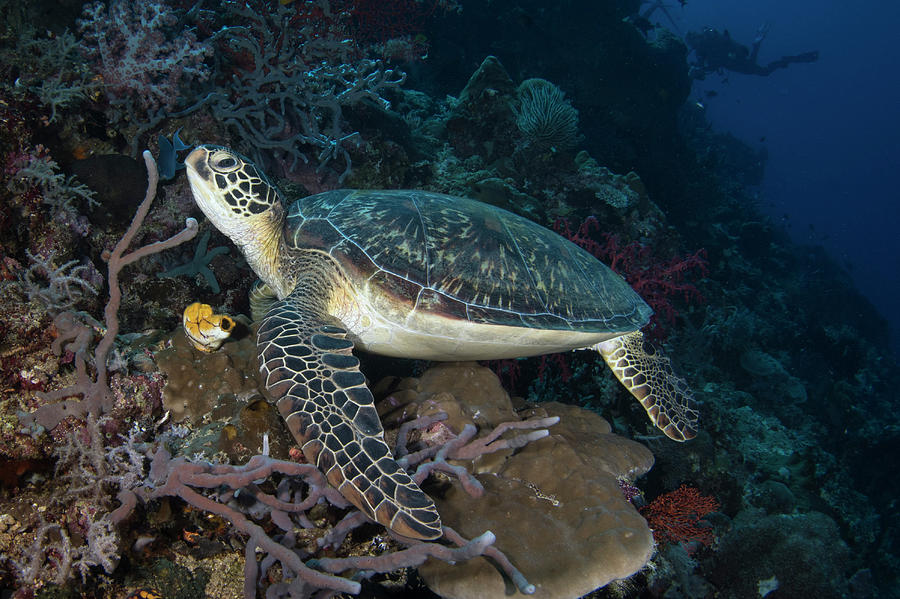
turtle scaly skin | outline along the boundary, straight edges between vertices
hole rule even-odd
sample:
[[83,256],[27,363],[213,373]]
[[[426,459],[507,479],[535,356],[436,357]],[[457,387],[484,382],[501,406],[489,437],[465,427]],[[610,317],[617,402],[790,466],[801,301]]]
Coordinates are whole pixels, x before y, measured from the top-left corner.
[[285,208],[276,189],[249,160],[226,148],[200,145],[184,161],[195,200],[207,217],[238,245],[261,281],[250,294],[255,319],[260,319],[258,345],[267,387],[308,459],[322,469],[344,496],[373,519],[406,536],[429,539],[443,534],[433,503],[392,459],[368,389],[351,350],[355,347],[386,355],[437,360],[467,360],[517,357],[588,348],[599,351],[619,379],[644,406],[653,423],[675,440],[683,441],[696,435],[697,415],[688,386],[673,373],[667,358],[644,351],[641,332],[652,311],[624,280],[578,246],[524,218],[473,200],[420,191],[332,191],[300,199]]
[[323,300],[334,283],[327,269],[312,255],[292,293],[274,304],[262,320],[258,333],[261,367],[267,389],[278,400],[277,405],[291,432],[300,444],[307,460],[321,469],[329,481],[342,495],[372,518],[404,536],[416,538],[435,538],[442,534],[438,514],[432,502],[393,459],[383,437],[383,430],[374,405],[374,399],[359,368],[359,360],[351,354],[353,343],[346,338],[347,332],[336,319],[327,316]]

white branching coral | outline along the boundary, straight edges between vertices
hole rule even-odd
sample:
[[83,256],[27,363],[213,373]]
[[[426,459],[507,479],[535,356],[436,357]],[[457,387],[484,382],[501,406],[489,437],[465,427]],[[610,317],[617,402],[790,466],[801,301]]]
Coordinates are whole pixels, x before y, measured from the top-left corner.
[[18,274],[18,282],[21,289],[28,297],[30,301],[36,301],[42,304],[49,310],[56,312],[71,308],[88,295],[97,295],[98,290],[86,277],[90,275],[91,268],[86,265],[78,265],[78,261],[74,260],[67,262],[60,266],[54,266],[52,254],[45,258],[25,250],[31,263],[25,270]]
[[[56,460],[56,476],[65,491],[56,498],[58,506],[78,515],[75,520],[57,522],[41,519],[30,546],[18,555],[8,556],[8,562],[17,572],[19,579],[31,585],[49,581],[62,585],[79,575],[84,583],[94,568],[100,566],[107,573],[113,573],[122,552],[121,541],[116,525],[130,508],[121,493],[139,486],[145,481],[146,448],[143,442],[144,431],[136,425],[114,445],[105,445],[101,421],[89,414],[83,429],[65,437],[53,453]],[[122,507],[113,509],[120,502]]]
[[68,108],[86,98],[97,86],[80,53],[80,43],[74,34],[68,31],[57,34],[40,34],[30,25],[25,24],[19,30],[15,44],[0,50],[0,64],[16,64],[19,73],[15,81],[0,83],[0,87],[8,88],[14,98],[35,94],[42,104],[50,108],[49,122],[56,122],[60,109]]
[[23,162],[14,166],[15,171],[7,183],[7,189],[17,194],[24,193],[30,189],[35,188],[40,189],[43,203],[51,208],[56,212],[71,209],[71,202],[78,198],[85,200],[89,206],[96,206],[100,204],[95,198],[95,192],[83,184],[78,183],[74,175],[67,177],[59,171],[59,165],[51,158],[47,156],[30,156]]

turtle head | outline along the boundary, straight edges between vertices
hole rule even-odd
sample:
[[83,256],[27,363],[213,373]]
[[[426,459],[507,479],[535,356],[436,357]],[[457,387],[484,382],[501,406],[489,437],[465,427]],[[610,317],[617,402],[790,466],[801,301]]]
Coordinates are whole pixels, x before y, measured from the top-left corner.
[[240,247],[248,262],[260,278],[268,283],[278,268],[281,234],[284,218],[284,210],[278,190],[260,170],[247,158],[230,149],[212,145],[200,145],[190,153],[185,162],[189,182],[197,205],[212,223]]

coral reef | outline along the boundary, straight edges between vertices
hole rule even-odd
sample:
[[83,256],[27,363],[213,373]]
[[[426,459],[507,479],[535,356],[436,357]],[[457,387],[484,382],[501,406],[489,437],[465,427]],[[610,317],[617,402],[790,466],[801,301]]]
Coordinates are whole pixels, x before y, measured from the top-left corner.
[[[635,27],[640,1],[371,2],[359,0],[201,3],[52,3],[41,1],[0,5],[0,312],[0,595],[20,597],[83,596],[120,599],[140,588],[170,597],[300,596],[340,589],[366,596],[468,597],[507,593],[506,575],[539,597],[652,597],[897,597],[900,517],[893,506],[900,489],[882,465],[900,441],[900,428],[889,421],[900,376],[883,320],[821,248],[797,246],[759,210],[752,189],[761,180],[766,155],[711,127],[688,97],[686,46],[670,32]],[[158,252],[198,233],[185,219],[198,214],[180,172],[149,190],[138,148],[162,151],[176,165],[180,146],[167,141],[180,128],[184,139],[231,145],[263,161],[289,199],[344,184],[362,188],[416,188],[474,197],[554,227],[616,267],[654,305],[661,344],[696,391],[702,420],[696,439],[673,445],[646,423],[642,408],[615,383],[593,351],[491,363],[504,381],[475,364],[433,365],[361,355],[362,369],[373,382],[389,444],[436,502],[450,529],[439,543],[412,544],[361,518],[307,466],[259,382],[255,332],[248,318],[251,271],[219,233],[209,229],[193,244]],[[208,303],[212,314],[233,314],[233,332],[214,353],[196,349],[182,331],[183,311],[193,302]],[[542,89],[561,118],[525,101]]]
[[346,15],[331,11],[328,2],[301,3],[299,8],[264,2],[245,3],[229,2],[224,6],[236,23],[227,25],[217,33],[225,40],[223,52],[234,66],[227,93],[216,89],[201,98],[188,110],[192,111],[206,105],[213,116],[234,135],[244,140],[253,155],[262,160],[260,149],[277,150],[290,160],[287,170],[294,171],[299,161],[310,162],[301,147],[314,147],[319,168],[325,167],[331,160],[340,159],[345,164],[337,179],[341,182],[350,173],[352,162],[348,147],[361,143],[359,131],[346,131],[342,110],[346,107],[366,100],[389,106],[389,102],[381,96],[386,90],[401,85],[405,79],[404,72],[386,67],[381,61],[360,57],[351,38],[345,35]]
[[709,579],[721,589],[724,597],[752,597],[768,579],[772,597],[811,593],[820,597],[845,597],[848,593],[848,565],[849,549],[840,538],[835,522],[823,514],[813,511],[803,514],[786,514],[766,516],[750,510],[738,514],[732,524],[732,528],[721,540]]
[[183,90],[188,84],[205,80],[211,75],[203,60],[212,52],[208,46],[199,43],[196,34],[182,23],[172,7],[163,0],[135,4],[119,0],[112,0],[108,3],[98,2],[86,5],[78,24],[87,57],[94,62],[94,71],[102,77],[104,91],[110,102],[112,119],[137,124],[150,119],[162,111],[172,112],[181,107]]
[[[95,349],[92,358],[88,356],[88,347],[92,337],[92,328],[73,312],[62,312],[55,317],[54,324],[59,334],[52,347],[57,356],[64,351],[74,354],[77,377],[75,383],[69,386],[40,394],[39,398],[48,403],[21,419],[26,424],[33,423],[48,430],[54,428],[65,419],[71,416],[82,417],[87,414],[99,415],[111,409],[112,395],[108,379],[109,371],[108,358],[119,330],[118,312],[122,293],[118,283],[119,271],[125,266],[141,258],[177,245],[196,236],[197,221],[188,217],[184,230],[166,240],[154,242],[127,253],[128,248],[147,214],[156,195],[158,176],[155,164],[149,152],[145,152],[144,157],[148,172],[148,183],[146,195],[128,229],[122,238],[105,258],[108,264],[107,282],[109,289],[109,299],[104,310],[105,322],[105,333]],[[96,372],[92,378],[88,371],[88,359]],[[56,401],[74,396],[81,396],[80,400]]]
[[[652,553],[653,543],[646,524],[620,490],[620,481],[631,481],[649,471],[654,459],[645,447],[611,433],[609,425],[597,415],[575,407],[545,402],[537,406],[518,405],[521,415],[559,418],[548,437],[535,441],[516,453],[478,457],[470,464],[485,492],[475,503],[455,486],[436,499],[443,520],[466,535],[484,527],[498,533],[497,544],[537,587],[536,597],[578,597],[615,579],[627,577],[644,566]],[[425,372],[421,377],[392,383],[394,390],[378,405],[388,423],[401,415],[421,417],[442,413],[450,415],[428,435],[454,434],[465,426],[489,427],[514,417],[515,409],[493,373],[482,367],[464,363],[440,365]],[[461,598],[503,594],[504,581],[485,561],[475,560],[456,568],[430,562],[420,570],[427,584],[443,597]]]

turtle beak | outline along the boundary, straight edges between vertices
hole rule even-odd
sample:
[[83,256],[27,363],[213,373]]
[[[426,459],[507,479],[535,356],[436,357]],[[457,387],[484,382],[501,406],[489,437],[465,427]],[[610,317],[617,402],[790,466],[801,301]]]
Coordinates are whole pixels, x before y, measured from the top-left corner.
[[195,202],[208,219],[218,226],[221,215],[219,214],[221,201],[214,180],[214,174],[208,165],[211,152],[208,146],[197,146],[188,156],[185,160],[186,172]]
[[194,182],[194,176],[205,181],[210,181],[212,178],[212,174],[208,166],[208,160],[210,153],[210,146],[198,146],[188,155],[184,162],[193,188]]

